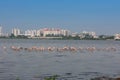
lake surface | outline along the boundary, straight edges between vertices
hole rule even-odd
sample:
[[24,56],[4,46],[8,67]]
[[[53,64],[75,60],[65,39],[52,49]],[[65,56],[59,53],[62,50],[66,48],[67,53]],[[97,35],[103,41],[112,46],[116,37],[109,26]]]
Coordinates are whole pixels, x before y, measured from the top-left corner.
[[[24,39],[0,39],[0,80],[16,80],[16,78],[20,78],[20,80],[44,80],[44,77],[47,77],[53,75],[59,75],[58,80],[91,80],[89,79],[98,76],[104,76],[102,75],[113,77],[120,76],[120,41],[116,41],[108,40],[104,41],[100,40],[52,40]],[[77,51],[73,52],[69,51],[60,52],[56,51],[27,51],[23,50],[19,51],[15,51],[10,48],[12,46],[19,46],[25,48],[35,46],[39,47],[42,46],[46,48],[49,47],[54,47],[61,48],[65,46],[69,46],[70,47],[72,46],[78,48],[80,47],[85,48],[93,47],[94,46],[96,48],[103,49],[101,50],[96,50],[92,52],[85,50],[81,51]],[[109,48],[111,47],[113,47],[117,50],[114,51],[110,50],[111,51],[103,50]]]

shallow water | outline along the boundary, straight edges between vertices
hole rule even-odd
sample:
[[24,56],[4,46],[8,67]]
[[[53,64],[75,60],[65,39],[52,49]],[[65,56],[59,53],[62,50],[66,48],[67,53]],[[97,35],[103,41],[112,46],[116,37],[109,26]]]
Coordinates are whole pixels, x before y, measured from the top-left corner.
[[[48,77],[52,75],[59,75],[58,80],[88,80],[91,78],[104,75],[113,77],[120,76],[120,42],[118,41],[109,41],[111,40],[106,41],[98,40],[99,41],[93,40],[48,40],[41,40],[35,39],[37,40],[29,39],[0,39],[0,80],[14,80],[19,77],[20,79],[21,80],[43,80],[44,77]],[[31,52],[23,50],[19,51],[14,51],[10,49],[10,46],[14,46],[20,46],[25,48],[33,46],[42,46],[46,47],[46,48],[50,46],[51,47],[55,46],[56,47],[72,46],[77,47],[85,47],[83,48],[94,46],[98,48],[101,48],[114,47],[118,50],[114,51],[95,51],[92,53],[87,51],[79,52],[81,51],[73,52],[67,51],[63,52],[59,52],[55,51],[52,52],[46,51],[41,52],[37,51],[33,51]],[[6,49],[3,49],[3,46],[6,46]]]

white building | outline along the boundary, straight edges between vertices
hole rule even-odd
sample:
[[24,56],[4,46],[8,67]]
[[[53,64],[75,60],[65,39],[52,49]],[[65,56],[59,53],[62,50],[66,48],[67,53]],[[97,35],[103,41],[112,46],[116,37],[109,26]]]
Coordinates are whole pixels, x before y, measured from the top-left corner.
[[31,31],[30,30],[26,30],[25,32],[25,36],[31,36]]
[[65,36],[69,36],[70,35],[70,31],[66,30],[61,30],[61,35]]
[[0,27],[0,36],[2,36],[2,27]]
[[98,38],[98,37],[95,32],[90,32],[84,31],[80,34],[84,35],[81,37],[85,37],[85,35],[88,35],[93,37],[94,38]]
[[49,29],[50,28],[45,28],[41,31],[43,31],[43,35],[44,37],[48,35],[57,36],[62,36],[60,35],[67,36],[69,35],[69,31],[68,30],[58,29],[53,28]]
[[46,37],[47,35],[51,35],[56,36],[61,34],[61,33],[60,29],[56,29],[52,28],[51,29],[47,28],[45,28],[41,31],[43,31],[43,36]]
[[93,38],[99,38],[97,37],[95,32],[89,32],[89,35],[93,36]]
[[39,37],[41,36],[42,32],[42,30],[37,30],[36,32],[36,36]]
[[25,32],[25,36],[31,37],[35,37],[36,33],[36,30],[26,30]]
[[120,34],[115,34],[114,40],[115,39],[116,40],[120,39]]
[[30,38],[35,37],[40,37],[42,32],[41,30],[26,30],[25,32],[25,36],[32,37]]
[[17,36],[21,34],[20,29],[16,28],[15,28],[13,29],[12,30],[12,34],[14,34],[14,36]]
[[75,32],[70,35],[73,37],[75,37],[79,35],[77,34],[79,33]]

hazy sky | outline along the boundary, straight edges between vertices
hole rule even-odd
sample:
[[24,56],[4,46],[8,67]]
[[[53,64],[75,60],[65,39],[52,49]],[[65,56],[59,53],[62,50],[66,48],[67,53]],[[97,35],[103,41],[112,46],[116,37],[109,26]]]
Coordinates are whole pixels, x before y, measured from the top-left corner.
[[98,34],[109,34],[120,33],[120,0],[0,0],[0,25],[2,25],[3,29],[6,31],[10,32],[12,28],[16,27],[22,29],[22,30],[31,29],[38,29],[46,27],[51,28],[51,27],[58,28],[68,29],[74,32],[80,32],[84,30],[89,31],[94,31]]

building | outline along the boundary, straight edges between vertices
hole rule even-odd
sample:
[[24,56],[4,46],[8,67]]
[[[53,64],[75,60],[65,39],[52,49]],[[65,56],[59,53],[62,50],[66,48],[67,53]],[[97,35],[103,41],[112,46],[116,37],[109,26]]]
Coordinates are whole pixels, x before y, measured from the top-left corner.
[[2,27],[0,27],[0,36],[2,36]]
[[58,29],[50,28],[52,29],[48,28],[45,28],[41,31],[43,31],[43,37],[50,36],[55,36],[60,35],[60,30]]
[[69,31],[67,30],[60,29],[50,28],[45,28],[42,30],[43,34],[44,37],[49,36],[68,36],[69,35]]
[[30,30],[26,30],[24,35],[27,36],[31,36],[31,31]]
[[36,32],[36,36],[39,37],[43,36],[42,35],[42,30],[37,30]]
[[30,38],[34,38],[47,37],[56,37],[69,36],[70,35],[70,31],[62,29],[52,28],[47,28],[35,30],[26,30],[23,34],[20,29],[16,28],[15,28],[13,29],[12,30],[12,34],[14,34],[14,36],[22,35],[26,36]]
[[73,37],[75,37],[79,35],[77,34],[79,33],[75,32],[70,35]]
[[90,36],[93,38],[99,38],[97,37],[95,32],[90,32],[84,31],[81,33],[83,36],[87,36],[85,35]]
[[69,31],[67,30],[62,30],[64,29],[60,30],[62,29],[49,28],[43,28],[45,29],[33,30],[26,30],[24,35],[32,38],[37,37],[55,37],[64,36],[68,36],[69,35]]
[[36,35],[36,30],[26,30],[25,32],[25,36],[31,37],[35,37]]
[[41,37],[42,35],[42,30],[26,30],[25,32],[25,36],[32,37],[30,38],[35,37]]
[[62,28],[61,33],[61,35],[65,36],[69,36],[70,35],[70,31],[68,30],[63,30]]
[[115,34],[114,40],[115,39],[116,40],[120,40],[120,34]]
[[15,29],[12,29],[12,34],[15,36],[21,35],[20,29],[16,28],[13,28]]

